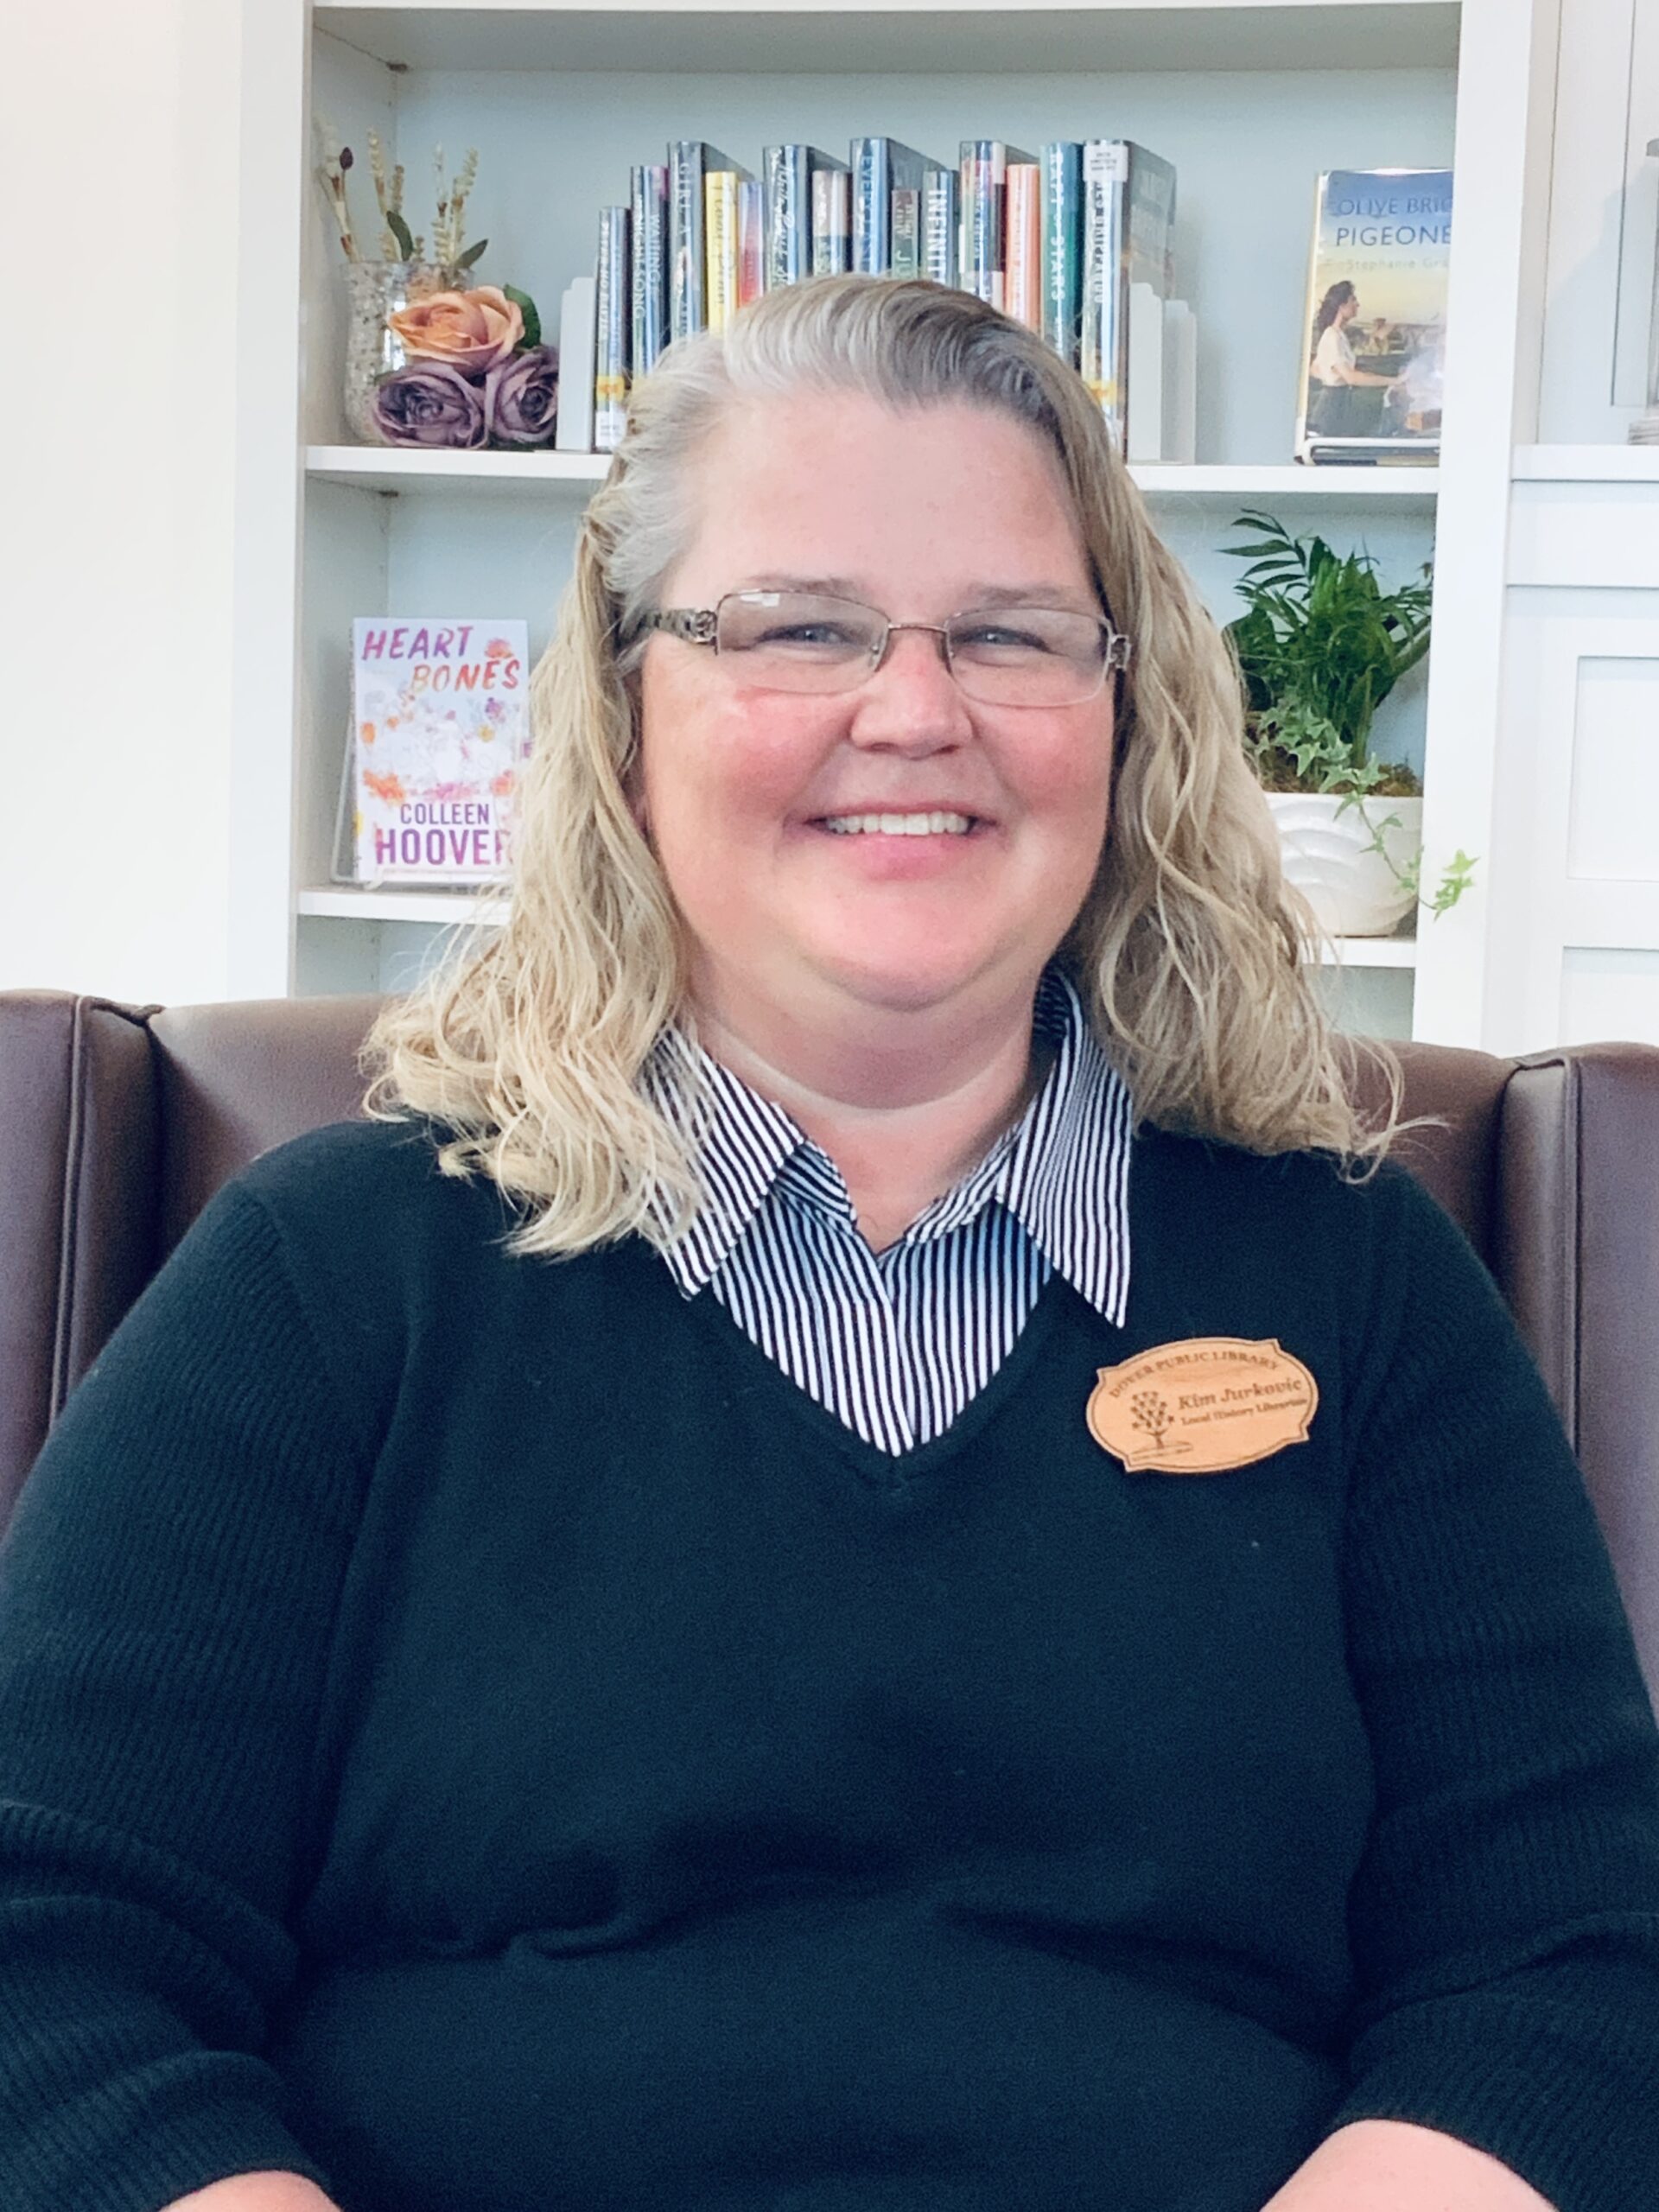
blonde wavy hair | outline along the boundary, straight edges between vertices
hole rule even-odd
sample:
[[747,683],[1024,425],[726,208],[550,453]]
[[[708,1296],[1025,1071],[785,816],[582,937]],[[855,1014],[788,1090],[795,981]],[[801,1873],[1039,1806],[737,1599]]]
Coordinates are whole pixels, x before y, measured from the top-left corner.
[[[675,343],[632,393],[626,435],[584,517],[555,636],[532,677],[533,751],[524,779],[514,876],[505,926],[461,931],[423,982],[383,1009],[362,1050],[373,1118],[429,1117],[445,1173],[487,1175],[523,1205],[526,1217],[507,1242],[513,1251],[571,1254],[634,1233],[664,1246],[693,1219],[700,1202],[693,1114],[677,1126],[639,1078],[665,1030],[694,1032],[681,930],[670,888],[628,804],[639,736],[632,694],[649,634],[640,626],[698,527],[687,464],[735,403],[806,389],[862,392],[900,410],[965,400],[1025,423],[1058,458],[1103,608],[1134,643],[1119,697],[1110,827],[1090,893],[1058,953],[1131,1092],[1138,1121],[1267,1154],[1318,1148],[1355,1180],[1371,1173],[1399,1129],[1400,1074],[1393,1055],[1333,1033],[1304,956],[1324,940],[1312,908],[1283,881],[1275,827],[1243,751],[1241,682],[1225,641],[1160,537],[1083,382],[1035,334],[963,292],[918,279],[820,278],[763,296],[724,327]],[[1360,1055],[1377,1062],[1389,1103],[1380,1122],[1366,1124],[1350,1093]]]

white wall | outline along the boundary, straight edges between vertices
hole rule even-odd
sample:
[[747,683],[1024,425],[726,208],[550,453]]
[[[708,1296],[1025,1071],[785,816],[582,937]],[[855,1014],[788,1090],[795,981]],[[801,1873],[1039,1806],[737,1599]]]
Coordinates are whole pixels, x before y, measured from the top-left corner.
[[3,613],[7,654],[0,823],[0,988],[41,986],[172,1002],[226,996],[238,12],[227,0],[81,0],[80,5],[8,5],[1,76],[6,176],[22,188],[3,316]]

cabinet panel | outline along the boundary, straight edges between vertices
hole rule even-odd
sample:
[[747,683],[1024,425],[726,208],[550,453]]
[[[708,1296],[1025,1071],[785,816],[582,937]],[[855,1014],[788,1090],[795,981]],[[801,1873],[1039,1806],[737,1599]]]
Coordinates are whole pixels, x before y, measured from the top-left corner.
[[1492,1048],[1516,1052],[1603,1036],[1659,1039],[1659,594],[1621,593],[1607,613],[1584,611],[1603,595],[1566,592],[1516,594],[1511,618],[1505,778],[1508,913],[1522,952],[1518,969],[1503,996],[1505,1026]]
[[1578,663],[1566,861],[1568,880],[1604,878],[1659,881],[1659,858],[1655,826],[1659,821],[1659,655],[1649,658],[1586,656]]

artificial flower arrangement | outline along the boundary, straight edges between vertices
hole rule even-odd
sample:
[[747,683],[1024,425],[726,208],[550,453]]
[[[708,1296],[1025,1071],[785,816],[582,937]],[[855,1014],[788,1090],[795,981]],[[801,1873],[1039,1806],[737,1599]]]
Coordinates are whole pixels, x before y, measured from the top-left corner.
[[368,443],[429,448],[530,448],[550,443],[556,426],[557,348],[543,342],[539,317],[531,297],[511,285],[474,285],[467,281],[488,240],[465,244],[465,210],[477,173],[478,152],[471,149],[455,177],[446,181],[442,148],[435,155],[437,195],[430,255],[423,237],[411,233],[403,212],[404,167],[388,170],[378,137],[367,136],[380,226],[378,259],[364,256],[352,225],[346,180],[355,162],[349,146],[330,144],[318,169],[346,258],[352,311],[346,367],[346,412],[353,432]]

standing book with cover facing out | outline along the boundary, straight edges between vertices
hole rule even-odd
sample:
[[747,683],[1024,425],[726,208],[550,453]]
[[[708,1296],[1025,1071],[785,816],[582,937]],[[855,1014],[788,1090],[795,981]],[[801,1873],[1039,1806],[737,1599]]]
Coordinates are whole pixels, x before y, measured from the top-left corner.
[[631,318],[631,374],[636,378],[650,372],[667,342],[667,167],[660,163],[632,167],[630,173]]
[[669,334],[671,340],[686,336],[704,327],[706,313],[705,178],[710,172],[727,171],[747,179],[750,172],[704,141],[676,141],[668,145]]
[[851,170],[839,168],[814,170],[810,181],[812,255],[811,266],[814,276],[848,273],[851,266]]
[[961,141],[959,166],[960,232],[958,281],[962,288],[1001,310],[1006,307],[1007,239],[1006,180],[1009,165],[1031,164],[1035,157],[1003,142],[982,139]]
[[629,263],[629,209],[624,205],[601,207],[596,271],[597,290],[594,388],[594,447],[600,452],[613,451],[621,442],[626,428],[630,373],[629,351],[632,297]]
[[768,291],[806,278],[817,271],[815,253],[816,229],[814,219],[817,180],[821,175],[848,175],[847,164],[817,148],[801,143],[767,146],[763,149],[762,180],[764,189],[764,286]]
[[1453,172],[1443,168],[1328,172],[1319,181],[1303,342],[1296,448],[1298,459],[1319,464],[1389,461],[1431,463],[1440,451]]
[[357,880],[404,884],[479,883],[503,878],[511,863],[519,776],[529,752],[527,626],[522,619],[372,617],[353,620],[353,848]]
[[929,173],[939,165],[915,149],[887,137],[862,137],[850,142],[852,183],[852,269],[855,272],[887,275],[918,274],[920,257],[920,209]]
[[1129,141],[1103,139],[1084,142],[1081,162],[1083,204],[1082,305],[1078,365],[1085,383],[1103,412],[1120,452],[1129,453],[1134,400],[1130,360],[1139,359],[1145,376],[1155,367],[1160,380],[1165,302],[1173,296],[1173,232],[1177,175],[1172,164]]

